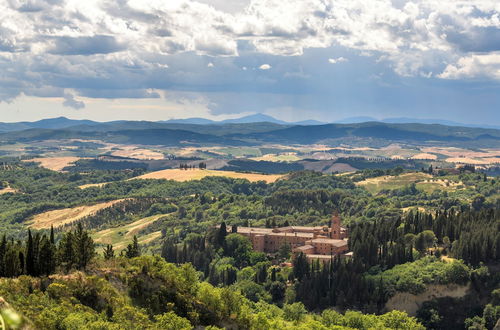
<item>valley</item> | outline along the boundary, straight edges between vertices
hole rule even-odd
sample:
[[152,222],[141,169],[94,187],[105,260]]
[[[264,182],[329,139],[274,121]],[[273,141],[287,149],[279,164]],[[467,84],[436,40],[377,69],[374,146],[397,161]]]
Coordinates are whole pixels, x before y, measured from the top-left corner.
[[[495,142],[497,131],[485,138],[474,137],[481,129],[466,129],[469,139],[459,141],[452,137],[457,128],[445,128],[452,135],[435,142],[436,136],[426,137],[427,126],[419,126],[418,138],[381,137],[373,127],[369,131],[377,137],[362,140],[351,131],[342,136],[321,127],[298,134],[280,124],[249,124],[244,132],[235,131],[240,127],[180,124],[165,131],[164,123],[124,123],[115,128],[113,124],[94,124],[88,127],[72,127],[19,133],[17,140],[1,142],[0,168],[0,230],[4,235],[0,250],[0,294],[31,323],[50,328],[51,321],[36,313],[36,299],[43,299],[48,307],[39,307],[47,314],[64,300],[63,323],[84,308],[90,317],[100,319],[98,300],[110,311],[105,328],[117,322],[128,325],[130,314],[151,328],[163,318],[186,324],[246,327],[250,323],[254,329],[264,329],[325,326],[335,317],[337,326],[346,326],[352,317],[380,327],[409,329],[454,328],[469,322],[486,322],[495,303],[500,245],[499,221],[500,181],[498,177],[500,148]],[[34,294],[15,295],[12,286],[24,291],[31,286],[39,288]],[[272,310],[279,318],[267,324],[261,317]],[[219,313],[221,307],[236,302],[234,311]],[[363,130],[375,124],[361,124],[348,130]],[[137,141],[149,125],[149,139]],[[396,317],[403,326],[394,326],[389,320]],[[22,274],[28,282],[11,282]],[[81,284],[93,292],[83,294]],[[50,284],[42,289],[42,280]],[[440,315],[439,321],[428,316]],[[197,134],[205,134],[202,142]]]

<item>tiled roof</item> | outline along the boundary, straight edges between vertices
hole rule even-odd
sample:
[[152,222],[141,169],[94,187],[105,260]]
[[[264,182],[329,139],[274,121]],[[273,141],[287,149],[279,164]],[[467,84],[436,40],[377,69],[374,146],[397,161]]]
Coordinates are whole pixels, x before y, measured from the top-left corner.
[[305,250],[314,249],[314,246],[310,245],[302,245],[304,246],[297,247],[293,250],[298,250],[300,251]]
[[347,240],[332,239],[324,238],[317,238],[307,242],[312,244],[316,243],[323,244],[329,244],[338,247],[346,246],[348,244]]

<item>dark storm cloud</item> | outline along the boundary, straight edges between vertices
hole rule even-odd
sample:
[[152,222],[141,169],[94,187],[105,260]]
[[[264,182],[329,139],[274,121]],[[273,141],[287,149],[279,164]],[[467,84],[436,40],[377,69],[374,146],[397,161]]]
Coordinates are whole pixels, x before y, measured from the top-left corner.
[[483,28],[475,28],[470,31],[451,31],[447,33],[447,40],[456,45],[464,52],[487,52],[500,51],[500,28],[494,27],[487,27]]

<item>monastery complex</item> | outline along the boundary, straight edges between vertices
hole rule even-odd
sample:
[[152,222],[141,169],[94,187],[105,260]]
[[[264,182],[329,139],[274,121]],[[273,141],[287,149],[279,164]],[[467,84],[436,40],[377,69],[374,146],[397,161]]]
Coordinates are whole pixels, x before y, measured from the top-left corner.
[[304,253],[308,259],[313,259],[330,260],[332,255],[350,256],[347,239],[348,233],[346,228],[341,226],[341,217],[337,214],[333,214],[330,227],[324,226],[309,227],[299,226],[291,226],[275,228],[264,228],[242,227],[237,227],[237,233],[248,237],[252,243],[254,250],[267,253],[276,253],[282,245],[286,244],[290,245],[294,253]]

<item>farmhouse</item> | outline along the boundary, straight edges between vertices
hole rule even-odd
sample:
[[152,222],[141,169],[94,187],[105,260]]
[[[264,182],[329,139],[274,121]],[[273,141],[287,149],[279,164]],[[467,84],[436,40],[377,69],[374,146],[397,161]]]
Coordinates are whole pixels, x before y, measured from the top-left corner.
[[331,227],[323,226],[308,227],[302,226],[291,226],[275,228],[264,228],[242,227],[237,227],[237,233],[248,237],[252,243],[254,250],[267,253],[276,253],[282,245],[289,244],[294,253],[304,253],[308,259],[318,259],[329,260],[332,255],[342,255],[347,256],[348,246],[347,238],[348,234],[347,229],[341,226],[341,218],[336,212],[332,217]]

